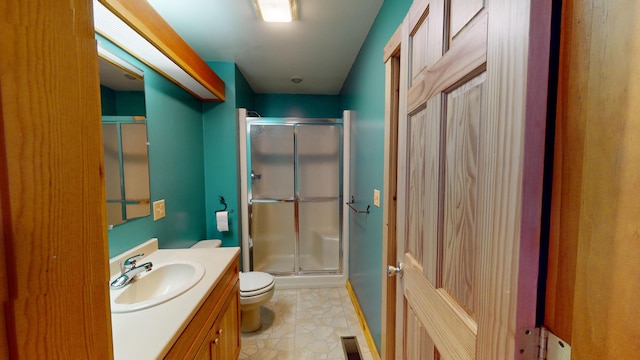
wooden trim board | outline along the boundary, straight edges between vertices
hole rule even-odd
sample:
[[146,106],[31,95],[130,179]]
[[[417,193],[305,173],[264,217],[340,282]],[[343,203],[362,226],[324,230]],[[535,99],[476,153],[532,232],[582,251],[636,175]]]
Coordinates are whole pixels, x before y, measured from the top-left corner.
[[[396,46],[395,55],[386,60],[385,67],[385,123],[384,130],[384,171],[385,175],[383,187],[383,258],[382,283],[383,289],[381,310],[382,314],[381,345],[381,354],[384,359],[393,359],[395,354],[396,294],[397,277],[389,277],[386,272],[384,266],[396,264],[397,255],[396,250],[396,232],[397,186],[398,134],[400,63],[399,53],[400,49],[399,41]],[[401,39],[402,27],[399,27],[385,49]]]
[[[10,200],[10,189],[7,175],[0,177],[0,304],[4,306],[9,303],[8,276],[7,255],[8,253],[7,248],[10,244],[9,239],[11,235],[11,229]],[[0,359],[9,359],[8,328],[7,323],[14,323],[13,319],[9,320],[7,315],[12,315],[8,311],[0,311]],[[6,159],[5,140],[4,132],[5,122],[3,115],[3,106],[0,100],[0,174],[8,174]],[[2,99],[2,89],[0,85],[0,99]]]
[[0,345],[9,350],[0,349],[0,358],[31,359],[57,358],[68,359],[96,358],[109,359],[113,357],[108,281],[108,243],[105,205],[104,174],[97,50],[90,2],[78,0],[64,1],[35,0],[31,1],[3,1],[0,13],[0,27],[3,35],[0,39],[0,90],[2,141],[0,193],[3,250],[0,277],[6,278],[1,294],[6,335]]
[[361,308],[359,304],[356,296],[349,280],[346,280],[346,287],[353,304],[359,321],[363,330],[368,345],[371,352],[372,357],[376,360],[380,360],[380,356],[363,314]]
[[125,22],[134,30],[152,44],[199,83],[214,94],[218,99],[202,99],[191,91],[180,84],[176,83],[195,96],[204,101],[225,101],[225,84],[218,76],[202,59],[177,33],[147,1],[99,0],[99,2]]
[[400,26],[395,32],[384,48],[383,53],[383,62],[387,62],[391,57],[395,56],[399,56],[400,49],[401,43],[402,27]]
[[[407,139],[407,122],[401,119],[400,115],[405,116],[407,113],[407,96],[409,85],[409,69],[408,65],[409,53],[409,48],[404,39],[408,39],[410,30],[407,17],[400,26],[401,29],[402,39],[400,50],[400,58],[398,102],[398,122],[397,135],[399,143],[401,139]],[[407,188],[406,183],[407,179],[406,172],[407,166],[406,159],[407,145],[399,146],[396,150],[397,161],[396,170],[397,177],[396,182],[396,202],[406,196]],[[401,240],[396,242],[396,260],[401,260],[400,255],[404,253],[405,246],[404,241],[406,234],[405,224],[406,220],[406,210],[404,206],[396,206],[396,238]],[[404,344],[403,330],[406,322],[399,320],[404,318],[404,303],[403,290],[402,286],[396,286],[396,314],[400,314],[396,318],[395,328],[396,328],[395,344]],[[404,347],[400,345],[395,347],[395,356],[390,359],[402,359]]]
[[640,124],[638,120],[640,85],[636,79],[640,69],[640,42],[637,7],[615,1],[595,2],[579,0],[563,3],[562,12],[553,180],[548,280],[546,296],[545,326],[571,344],[573,359],[640,359],[640,327],[637,322],[640,316],[637,300],[640,295],[640,249],[638,245],[640,238],[640,203],[635,196],[640,188]]

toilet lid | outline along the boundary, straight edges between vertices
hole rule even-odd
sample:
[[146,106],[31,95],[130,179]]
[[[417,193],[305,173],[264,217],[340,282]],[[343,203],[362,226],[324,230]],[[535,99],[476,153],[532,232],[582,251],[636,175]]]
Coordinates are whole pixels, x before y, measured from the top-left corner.
[[239,276],[240,278],[240,296],[254,296],[270,290],[273,286],[274,282],[274,277],[270,274],[262,272],[240,272]]

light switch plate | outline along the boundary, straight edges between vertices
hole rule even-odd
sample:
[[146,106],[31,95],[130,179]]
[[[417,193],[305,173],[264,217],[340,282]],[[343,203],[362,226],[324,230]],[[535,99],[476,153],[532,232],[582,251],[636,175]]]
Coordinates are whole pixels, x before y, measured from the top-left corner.
[[156,221],[165,217],[165,200],[163,199],[153,202],[154,221]]
[[376,207],[380,207],[380,190],[374,189],[373,202]]

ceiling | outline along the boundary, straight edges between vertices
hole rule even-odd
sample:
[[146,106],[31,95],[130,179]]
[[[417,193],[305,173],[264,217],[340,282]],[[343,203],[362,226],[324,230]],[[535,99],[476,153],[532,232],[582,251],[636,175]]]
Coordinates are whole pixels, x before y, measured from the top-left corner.
[[[284,94],[316,94],[333,95],[338,94],[378,12],[383,0],[298,0],[299,17],[291,23],[266,23],[259,20],[255,12],[252,0],[147,0],[192,48],[206,61],[235,62],[255,93]],[[299,84],[291,83],[291,77],[299,77],[304,80]]]
[[142,79],[122,68],[113,64],[102,57],[99,57],[99,70],[100,84],[117,91],[144,91],[144,83]]

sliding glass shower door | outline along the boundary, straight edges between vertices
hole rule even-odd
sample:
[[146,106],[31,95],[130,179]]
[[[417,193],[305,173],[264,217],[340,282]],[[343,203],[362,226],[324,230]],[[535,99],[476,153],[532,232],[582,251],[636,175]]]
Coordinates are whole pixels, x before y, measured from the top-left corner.
[[342,126],[334,121],[269,119],[248,119],[248,150],[250,236],[253,244],[253,270],[280,274],[341,273],[341,246],[342,152]]
[[250,168],[250,233],[253,243],[253,262],[254,270],[276,273],[290,273],[295,271],[295,247],[296,239],[294,183],[295,179],[294,126],[288,125],[274,125],[250,124]]

